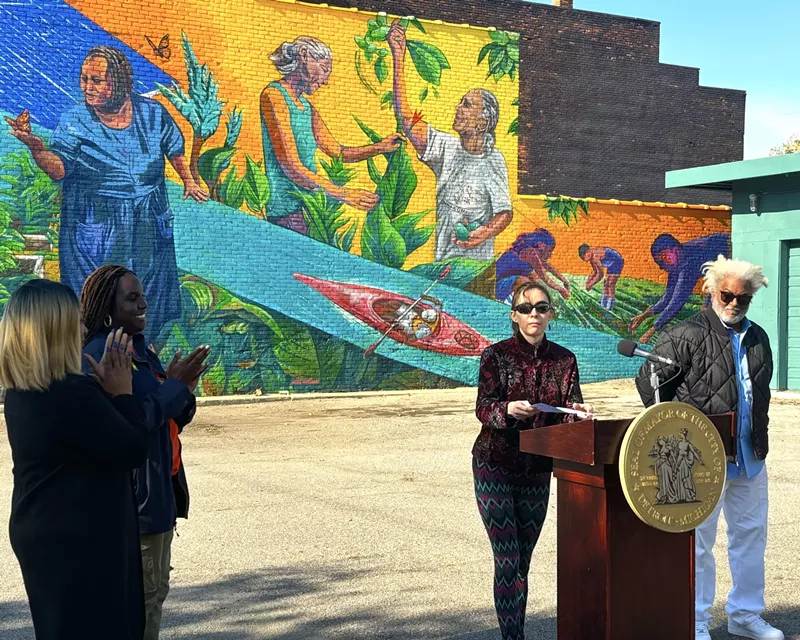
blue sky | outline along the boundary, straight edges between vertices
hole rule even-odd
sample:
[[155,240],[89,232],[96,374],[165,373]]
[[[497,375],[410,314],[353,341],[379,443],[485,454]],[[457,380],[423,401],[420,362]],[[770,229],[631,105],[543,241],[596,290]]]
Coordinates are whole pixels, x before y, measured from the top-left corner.
[[797,35],[800,24],[800,0],[574,0],[574,8],[655,20],[661,23],[661,62],[700,68],[700,81],[702,85],[741,89],[747,91],[744,158],[762,157],[792,134],[800,134],[800,42]]

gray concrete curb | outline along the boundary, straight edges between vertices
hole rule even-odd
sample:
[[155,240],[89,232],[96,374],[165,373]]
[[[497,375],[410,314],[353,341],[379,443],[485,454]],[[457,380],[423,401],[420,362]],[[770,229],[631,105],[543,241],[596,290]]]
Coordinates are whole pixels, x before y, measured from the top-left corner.
[[260,395],[239,395],[204,397],[197,397],[198,406],[238,405],[288,401],[314,401],[324,399],[357,399],[374,397],[403,396],[410,396],[421,393],[440,393],[455,392],[469,387],[459,387],[444,389],[427,389],[400,391],[371,391],[351,392],[321,393],[309,392],[292,394],[288,392],[276,394]]
[[[201,397],[196,398],[198,406],[216,406],[254,404],[287,401],[306,401],[311,400],[345,398],[357,399],[373,397],[402,396],[409,396],[423,392],[432,393],[442,393],[453,392],[467,388],[474,388],[465,386],[448,389],[427,389],[400,391],[371,391],[353,392],[321,393],[309,392],[293,394],[289,392],[282,392],[277,394],[257,395],[240,395]],[[778,404],[800,404],[800,392],[794,391],[773,391],[772,400]],[[4,396],[4,390],[0,387],[0,408],[3,404]],[[618,381],[604,381],[609,383]]]
[[[401,396],[409,396],[422,393],[441,393],[454,392],[472,387],[464,387],[448,389],[425,389],[402,391],[371,391],[353,392],[321,393],[309,392],[292,394],[288,392],[258,396],[254,395],[242,395],[203,397],[197,397],[198,406],[214,406],[251,404],[286,401],[303,401],[325,399],[356,399],[374,397]],[[777,404],[800,404],[800,392],[790,391],[772,391],[772,401]]]

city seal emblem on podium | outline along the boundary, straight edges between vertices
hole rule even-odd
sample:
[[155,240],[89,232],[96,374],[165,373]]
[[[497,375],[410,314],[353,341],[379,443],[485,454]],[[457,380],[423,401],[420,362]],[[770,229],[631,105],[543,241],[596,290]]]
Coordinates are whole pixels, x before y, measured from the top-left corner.
[[665,402],[646,409],[632,422],[623,439],[619,460],[619,472],[624,494],[634,513],[645,523],[655,528],[672,533],[685,532],[696,528],[714,511],[721,497],[726,478],[726,458],[723,441],[714,425],[702,412],[685,403]]

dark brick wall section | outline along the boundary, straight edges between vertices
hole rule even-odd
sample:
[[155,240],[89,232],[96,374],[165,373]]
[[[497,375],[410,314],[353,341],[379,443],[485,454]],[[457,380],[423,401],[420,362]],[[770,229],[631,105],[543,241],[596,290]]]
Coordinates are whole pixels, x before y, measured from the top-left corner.
[[664,188],[664,171],[743,159],[745,92],[699,86],[699,69],[659,63],[660,24],[656,22],[516,0],[328,0],[327,4],[403,15],[517,31],[522,33],[520,89],[520,192],[526,194],[544,193],[689,203],[730,204],[730,195],[724,192]]

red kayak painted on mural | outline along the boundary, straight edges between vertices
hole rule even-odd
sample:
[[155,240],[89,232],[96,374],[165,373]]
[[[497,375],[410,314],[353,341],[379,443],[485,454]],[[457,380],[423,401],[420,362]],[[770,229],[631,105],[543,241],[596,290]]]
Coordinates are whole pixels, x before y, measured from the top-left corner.
[[302,274],[294,273],[295,278],[318,291],[341,309],[395,341],[417,348],[455,356],[479,356],[490,343],[486,338],[469,326],[442,310],[442,303],[435,298],[423,296],[424,300],[416,304],[413,299],[396,293],[368,286],[326,280]]

